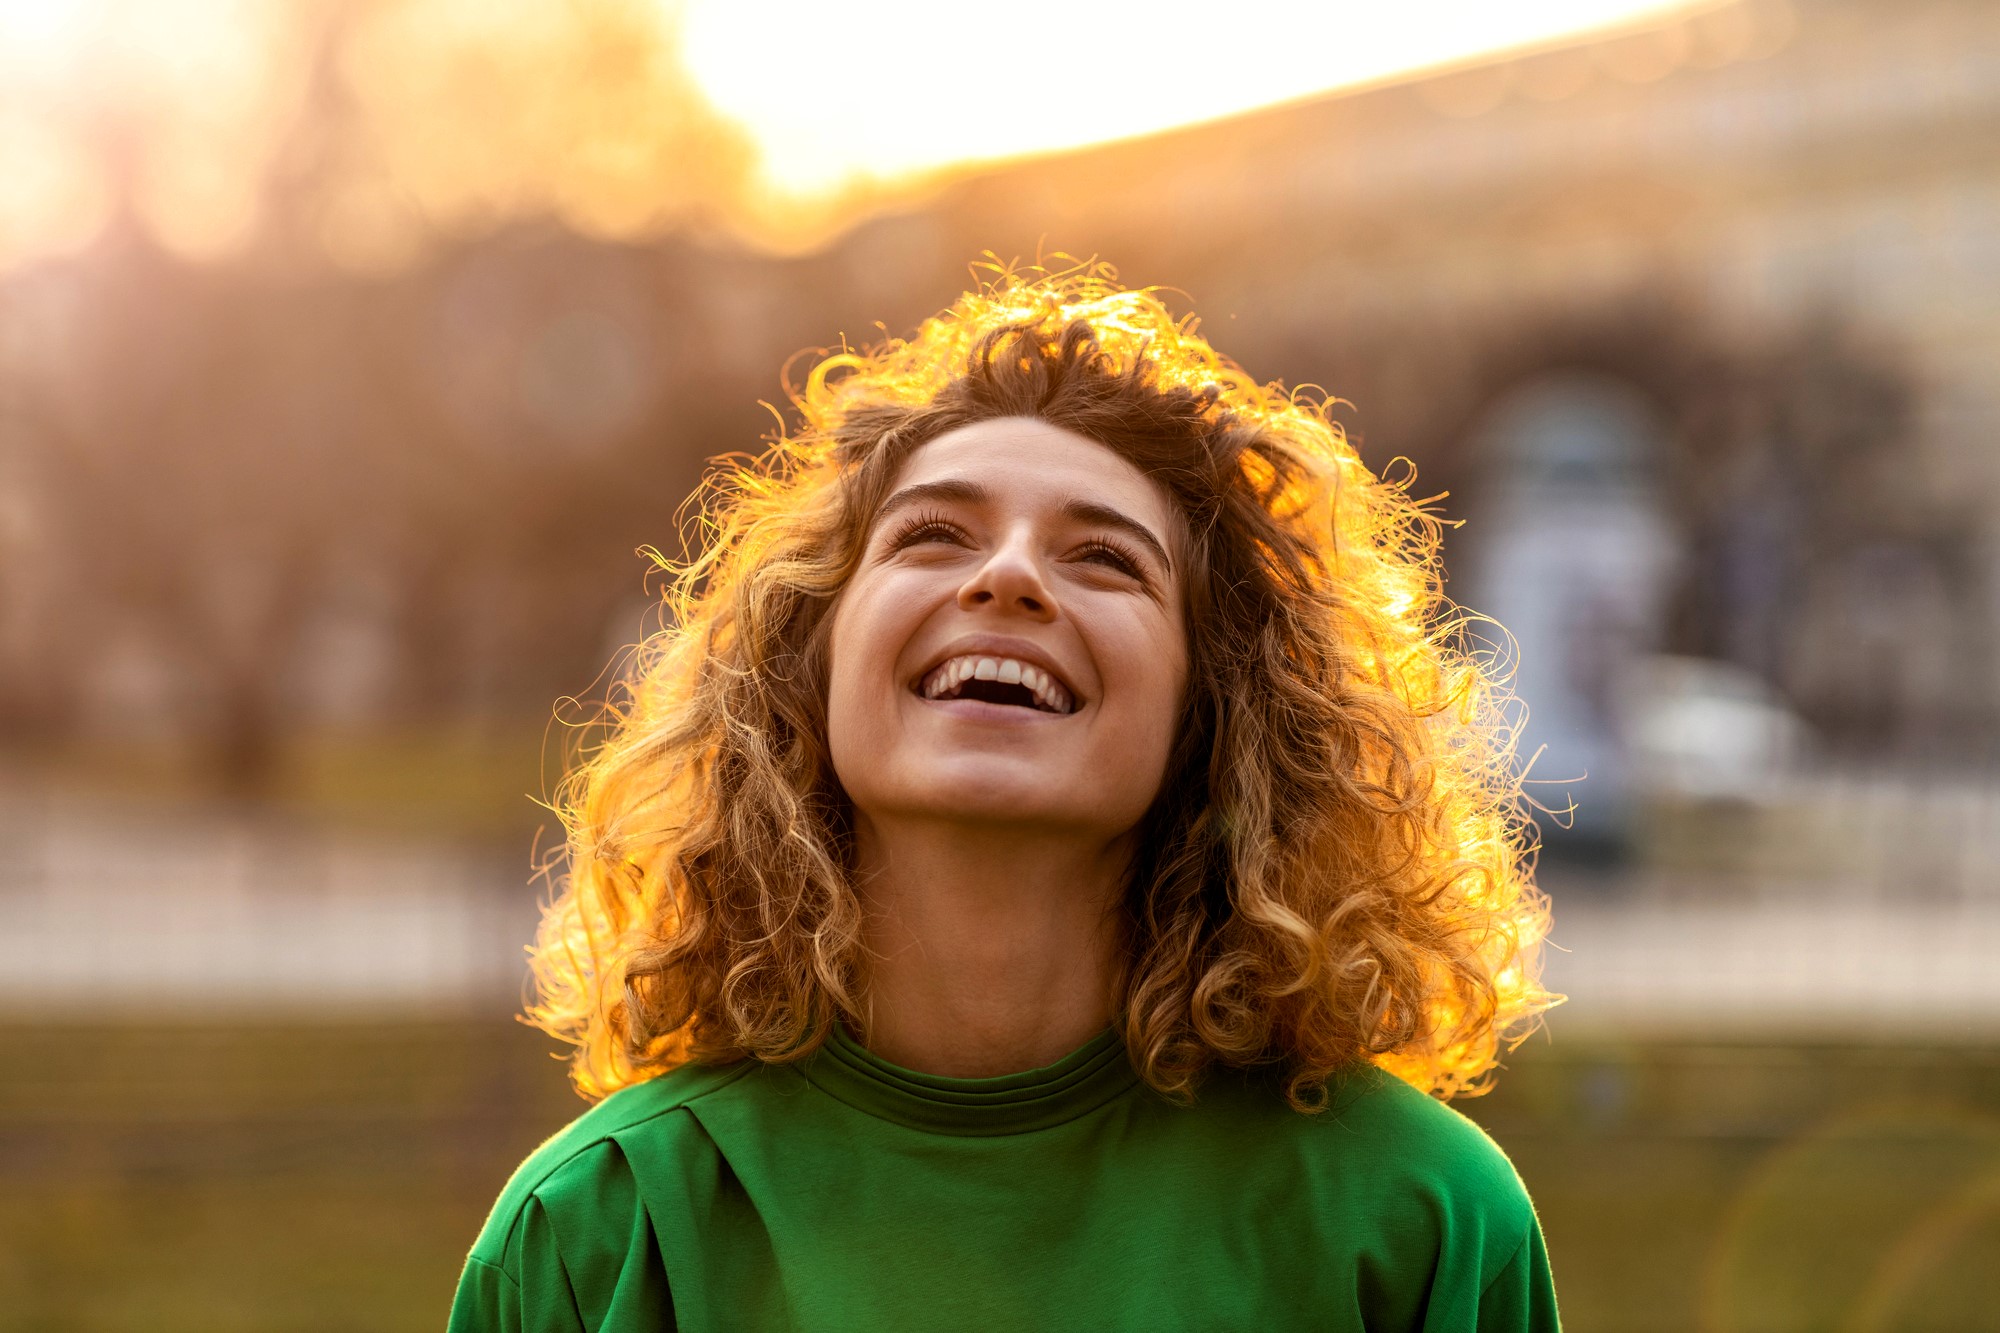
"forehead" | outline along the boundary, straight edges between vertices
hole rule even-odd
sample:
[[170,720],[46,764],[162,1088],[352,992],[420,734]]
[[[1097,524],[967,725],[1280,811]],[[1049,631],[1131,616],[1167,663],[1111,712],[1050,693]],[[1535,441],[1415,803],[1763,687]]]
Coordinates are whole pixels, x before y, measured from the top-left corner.
[[917,448],[901,466],[893,486],[957,479],[976,482],[998,507],[1027,509],[1081,499],[1112,505],[1166,537],[1179,529],[1178,513],[1163,487],[1109,447],[1080,434],[1036,418],[1008,417],[978,422],[949,431]]

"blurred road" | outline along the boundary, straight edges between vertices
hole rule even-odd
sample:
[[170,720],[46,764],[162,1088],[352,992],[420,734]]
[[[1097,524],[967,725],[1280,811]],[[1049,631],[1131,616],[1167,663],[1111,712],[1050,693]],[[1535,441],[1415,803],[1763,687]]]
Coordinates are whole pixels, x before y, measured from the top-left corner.
[[1572,998],[1549,1018],[1556,1031],[1662,1035],[1890,1038],[1906,1034],[1931,1040],[1990,1036],[2000,1028],[2000,903],[1912,904],[1799,896],[1787,901],[1709,903],[1557,901],[1545,984]]

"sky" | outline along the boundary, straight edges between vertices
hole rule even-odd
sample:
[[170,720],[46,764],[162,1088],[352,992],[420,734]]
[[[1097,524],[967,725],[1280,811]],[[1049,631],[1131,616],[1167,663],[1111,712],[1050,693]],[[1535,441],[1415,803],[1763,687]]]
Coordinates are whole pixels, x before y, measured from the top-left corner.
[[[892,181],[961,162],[1005,158],[1133,136],[1690,8],[1686,0],[1230,0],[1219,3],[1107,3],[1082,0],[1020,8],[926,0],[878,0],[854,12],[801,0],[688,0],[685,51],[697,81],[714,105],[747,128],[760,150],[766,181],[783,191],[813,194],[856,179]],[[800,33],[798,41],[772,42],[772,32]]]

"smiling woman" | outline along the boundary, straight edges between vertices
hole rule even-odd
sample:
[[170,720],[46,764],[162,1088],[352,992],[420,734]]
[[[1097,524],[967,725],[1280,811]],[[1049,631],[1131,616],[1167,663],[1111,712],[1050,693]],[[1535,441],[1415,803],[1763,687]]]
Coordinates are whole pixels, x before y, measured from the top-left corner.
[[600,1102],[521,1166],[473,1248],[454,1309],[454,1328],[1554,1328],[1553,1289],[1532,1207],[1500,1150],[1439,1099],[1481,1087],[1502,1043],[1550,1002],[1534,978],[1546,913],[1532,885],[1498,693],[1481,661],[1456,652],[1429,519],[1399,488],[1373,476],[1315,406],[1249,380],[1157,302],[1094,271],[1000,281],[883,349],[822,361],[797,400],[801,429],[714,483],[705,543],[679,572],[670,629],[649,643],[609,737],[567,783],[570,872],[537,941],[538,1023],[574,1044],[577,1088]]

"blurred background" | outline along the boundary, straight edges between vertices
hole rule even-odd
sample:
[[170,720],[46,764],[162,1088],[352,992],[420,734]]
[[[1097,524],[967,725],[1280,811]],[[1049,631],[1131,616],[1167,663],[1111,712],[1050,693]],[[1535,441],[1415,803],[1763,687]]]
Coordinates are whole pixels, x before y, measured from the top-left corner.
[[970,284],[979,257],[1101,256],[1132,284],[1160,284],[1254,375],[1325,386],[1373,466],[1414,459],[1420,495],[1447,490],[1449,591],[1512,630],[1556,918],[1548,980],[1572,997],[1470,1112],[1509,1150],[1541,1208],[1569,1327],[1578,1330],[2000,1329],[2000,117],[2000,8],[1986,0],[1768,0],[1289,7],[1241,0],[1226,14],[1084,3],[1023,17],[897,0],[858,13],[688,0],[0,0],[0,1329],[417,1329],[441,1325],[464,1251],[512,1165],[579,1109],[549,1041],[511,1021],[554,822],[544,809],[573,720],[657,599],[637,547],[677,548],[676,512],[711,455],[758,448],[795,353],[908,330]]

